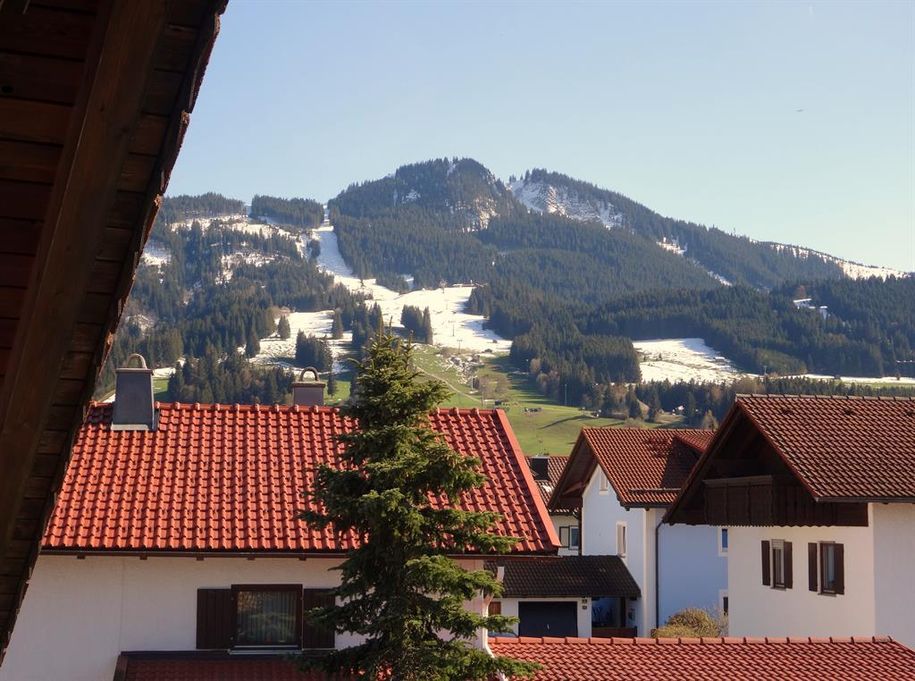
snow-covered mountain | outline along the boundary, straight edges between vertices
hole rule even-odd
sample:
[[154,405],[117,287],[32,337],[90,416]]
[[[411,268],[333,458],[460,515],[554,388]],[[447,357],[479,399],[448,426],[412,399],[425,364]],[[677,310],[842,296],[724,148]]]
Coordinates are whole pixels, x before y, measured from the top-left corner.
[[618,227],[622,224],[622,216],[609,201],[580,195],[574,188],[560,185],[556,186],[542,181],[516,179],[507,185],[516,198],[529,209],[544,213],[555,214],[581,221],[590,221],[597,220],[609,228]]
[[511,178],[507,186],[517,200],[530,209],[541,213],[556,214],[580,221],[598,221],[609,228],[624,227],[653,239],[661,248],[684,257],[705,270],[722,283],[743,282],[759,288],[769,288],[780,280],[804,277],[844,276],[854,279],[874,277],[906,277],[912,274],[887,267],[865,265],[808,248],[772,242],[761,242],[692,223],[664,217],[621,195],[563,175],[542,170],[531,170],[516,178]]

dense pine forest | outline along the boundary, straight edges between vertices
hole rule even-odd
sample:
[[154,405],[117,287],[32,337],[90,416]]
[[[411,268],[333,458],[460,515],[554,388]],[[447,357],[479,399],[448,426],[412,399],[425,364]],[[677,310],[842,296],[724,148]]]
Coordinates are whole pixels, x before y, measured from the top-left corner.
[[[690,424],[720,418],[736,391],[832,391],[838,384],[774,377],[799,374],[890,376],[915,374],[915,278],[849,280],[835,261],[806,250],[804,257],[716,229],[662,216],[623,196],[546,170],[532,170],[506,187],[482,165],[470,159],[441,159],[403,167],[387,178],[352,185],[328,204],[341,252],[355,273],[399,292],[461,282],[475,285],[465,311],[487,317],[487,326],[513,341],[509,359],[554,400],[610,413],[651,418],[659,412],[679,409]],[[253,219],[271,223],[262,229],[233,226],[247,209],[242,202],[213,193],[166,199],[147,247],[158,255],[140,266],[133,292],[99,386],[99,394],[113,387],[113,370],[132,352],[143,352],[154,366],[169,366],[188,358],[168,386],[171,400],[268,401],[288,399],[288,375],[256,367],[247,360],[259,352],[259,338],[291,333],[281,310],[334,310],[331,338],[338,339],[351,330],[356,351],[385,325],[380,308],[338,286],[315,266],[321,245],[308,232],[323,221],[323,207],[315,200],[254,196],[250,211]],[[768,376],[752,385],[648,384],[625,388],[641,380],[634,339],[700,337],[743,370]],[[296,342],[295,363],[331,370],[328,339],[302,335]],[[430,311],[406,306],[399,321],[417,342],[432,342]],[[528,208],[546,195],[553,204],[551,213]],[[829,310],[826,314],[794,305],[801,297]],[[857,385],[845,391],[867,392]]]
[[[466,311],[487,316],[490,328],[513,341],[511,357],[520,369],[533,367],[543,393],[581,403],[595,385],[639,381],[639,366],[631,340],[670,337],[701,337],[743,369],[753,373],[893,376],[908,369],[896,360],[912,358],[915,339],[912,326],[915,279],[847,280],[837,263],[808,253],[805,257],[714,228],[666,218],[621,195],[544,170],[526,172],[521,183],[555,188],[613,216],[615,226],[609,229],[600,222],[529,210],[481,165],[468,159],[443,159],[401,168],[390,177],[349,187],[329,204],[342,253],[360,277],[376,276],[402,280],[403,273],[412,273],[418,286],[433,287],[444,281],[477,283]],[[792,299],[810,296],[830,310],[825,320],[815,311],[796,308]],[[657,245],[665,240],[686,251],[681,255]]]

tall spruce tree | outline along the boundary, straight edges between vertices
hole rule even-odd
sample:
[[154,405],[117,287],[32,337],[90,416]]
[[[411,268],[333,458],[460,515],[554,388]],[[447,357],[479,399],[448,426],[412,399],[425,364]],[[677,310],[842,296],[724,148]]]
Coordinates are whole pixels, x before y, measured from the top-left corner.
[[[467,571],[448,556],[469,551],[488,554],[508,551],[518,540],[492,533],[496,513],[464,511],[457,506],[461,495],[484,484],[478,460],[453,451],[428,424],[428,412],[448,396],[447,389],[440,382],[421,380],[411,364],[411,345],[384,331],[373,337],[363,361],[358,364],[357,391],[343,413],[356,421],[357,429],[339,438],[345,446],[341,468],[321,467],[306,497],[310,509],[301,516],[314,529],[358,536],[362,540],[341,565],[341,585],[333,591],[340,604],[312,612],[313,621],[324,627],[364,635],[365,643],[302,662],[333,675],[362,675],[371,680],[382,676],[393,681],[464,681],[490,678],[499,672],[513,677],[531,674],[536,666],[493,656],[471,645],[480,628],[507,632],[512,618],[475,614],[464,606],[480,592],[498,594],[501,586],[488,571]],[[430,500],[445,497],[450,503],[446,509]]]

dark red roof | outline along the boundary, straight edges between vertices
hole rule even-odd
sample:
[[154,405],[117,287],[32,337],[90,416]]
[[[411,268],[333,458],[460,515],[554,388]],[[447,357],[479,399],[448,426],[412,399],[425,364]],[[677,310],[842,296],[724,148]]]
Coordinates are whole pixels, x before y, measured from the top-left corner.
[[915,652],[889,638],[867,638],[841,639],[775,638],[656,639],[494,638],[488,642],[495,655],[540,663],[544,667],[534,676],[535,681],[623,681],[642,680],[749,681],[782,681],[786,679],[819,679],[834,681],[873,679],[896,681],[915,679]]
[[119,661],[120,671],[115,677],[116,681],[321,681],[326,678],[323,674],[313,673],[303,674],[294,663],[274,657],[252,656],[224,656],[168,654],[145,654],[123,654]]
[[[504,560],[503,598],[552,597],[622,597],[634,599],[640,597],[640,589],[622,559],[615,555],[571,555],[567,556],[543,556],[520,560]],[[494,570],[499,561],[487,561],[487,568]]]
[[915,398],[900,397],[886,398],[818,396],[746,395],[737,397],[735,409],[742,410],[816,499],[915,500]]
[[[607,477],[621,504],[626,507],[666,506],[673,502],[690,472],[714,434],[712,430],[617,428],[582,428],[581,441],[588,446],[575,448],[572,458],[593,456]],[[577,469],[589,476],[594,467]],[[572,462],[566,468],[572,470]]]
[[[44,549],[208,552],[213,551],[338,553],[354,547],[354,537],[312,531],[296,516],[304,509],[303,490],[312,483],[318,465],[337,463],[340,447],[334,437],[353,427],[335,408],[321,407],[160,404],[157,431],[112,431],[110,404],[94,403],[77,437],[68,470],[44,540]],[[558,542],[541,498],[504,413],[499,410],[439,410],[430,415],[431,424],[457,452],[480,457],[487,484],[462,499],[463,508],[498,512],[502,517],[496,526],[499,533],[522,538],[515,553],[553,553]]]

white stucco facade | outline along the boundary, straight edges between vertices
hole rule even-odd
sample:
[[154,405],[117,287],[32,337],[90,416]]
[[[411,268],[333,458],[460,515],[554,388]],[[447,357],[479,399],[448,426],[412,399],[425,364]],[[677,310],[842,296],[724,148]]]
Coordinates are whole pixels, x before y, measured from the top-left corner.
[[[0,681],[46,681],[60,679],[71,681],[112,681],[117,658],[121,651],[167,651],[196,649],[197,595],[198,588],[226,588],[234,584],[299,584],[309,588],[330,588],[339,584],[339,573],[330,569],[340,562],[335,559],[259,558],[250,561],[243,557],[216,558],[152,557],[144,561],[136,557],[90,556],[80,561],[75,556],[43,555],[38,558],[0,674]],[[336,634],[337,648],[358,642],[354,635]],[[469,569],[482,569],[482,561],[468,560],[460,562]],[[467,606],[483,613],[482,597]]]
[[[867,527],[744,527],[731,529],[729,569],[730,633],[736,636],[813,636],[888,635],[908,646],[915,646],[915,592],[912,588],[912,566],[915,562],[915,504],[869,504]],[[836,542],[844,545],[844,593],[837,595],[822,594],[808,589],[807,543]],[[780,539],[793,542],[793,589],[777,589],[761,584],[761,541]]]
[[[643,596],[631,606],[633,618],[631,625],[637,627],[640,636],[647,636],[657,624],[655,564],[656,530],[666,509],[654,508],[624,508],[601,470],[596,468],[582,495],[582,555],[619,555],[619,525],[625,525],[626,545],[623,559]],[[662,525],[658,531],[660,550],[658,566],[661,624],[671,614],[686,607],[697,607],[712,610],[718,607],[720,591],[728,589],[727,556],[719,554],[716,528]]]

